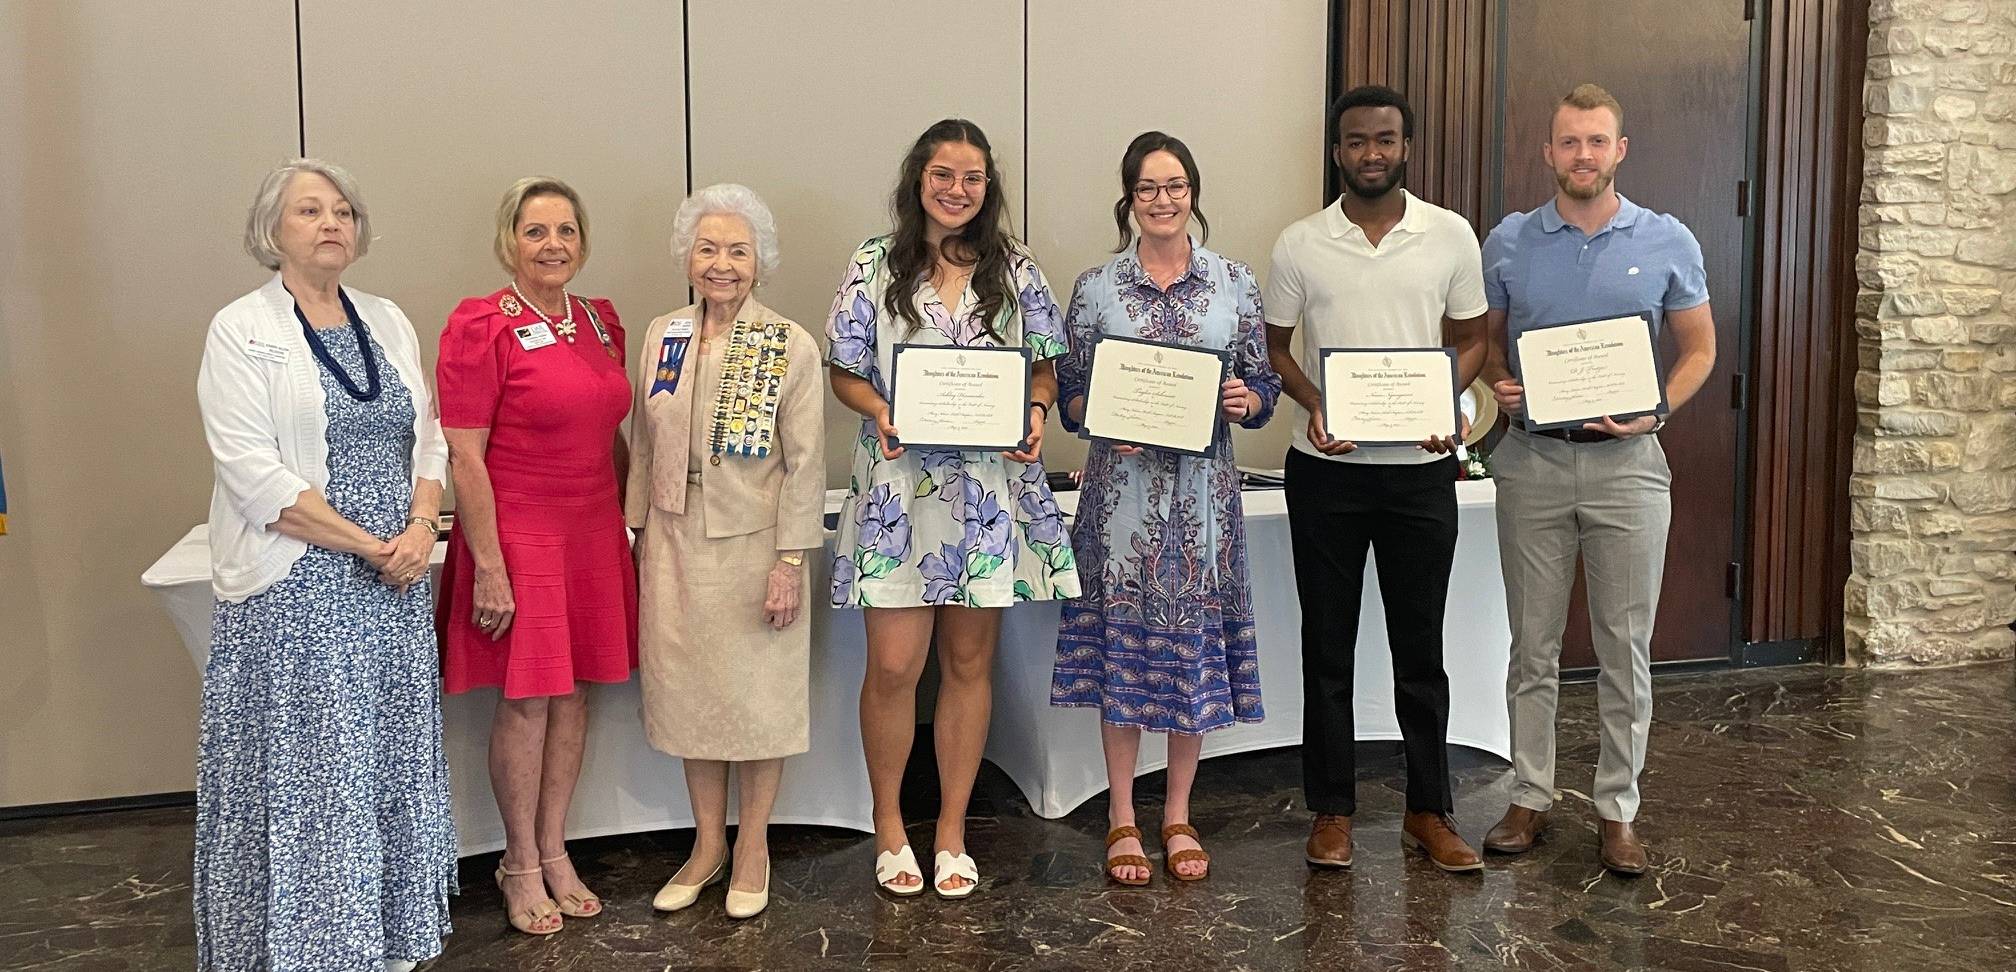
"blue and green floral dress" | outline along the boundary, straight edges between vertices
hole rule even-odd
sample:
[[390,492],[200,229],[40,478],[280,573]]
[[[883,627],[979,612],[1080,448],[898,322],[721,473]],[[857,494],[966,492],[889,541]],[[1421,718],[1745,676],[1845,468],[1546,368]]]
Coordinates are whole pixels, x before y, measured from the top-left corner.
[[[1072,598],[1081,592],[1070,539],[1040,463],[1016,463],[997,452],[909,449],[893,461],[882,457],[873,420],[864,419],[856,441],[849,495],[843,508],[832,573],[832,604],[837,607],[909,607],[929,605],[1004,607],[1020,601]],[[927,280],[914,298],[922,325],[915,330],[883,308],[889,237],[865,242],[852,257],[828,322],[831,364],[872,382],[884,398],[896,343],[970,347],[999,345],[975,313],[971,286],[949,311]],[[1066,353],[1060,312],[1045,279],[1027,251],[1013,250],[1009,265],[1017,295],[1013,314],[1005,314],[994,330],[1027,348],[1038,361],[1056,358]]]
[[[1238,473],[1228,428],[1219,428],[1213,457],[1196,457],[1151,450],[1127,457],[1096,441],[1091,448],[1073,531],[1076,549],[1084,555],[1084,596],[1063,606],[1051,697],[1052,705],[1098,707],[1106,724],[1193,735],[1264,717]],[[1240,424],[1255,429],[1269,421],[1283,384],[1267,359],[1259,289],[1248,266],[1195,245],[1189,269],[1164,289],[1154,283],[1131,250],[1079,276],[1066,322],[1072,352],[1058,364],[1061,401],[1086,394],[1094,344],[1101,334],[1140,338],[1231,352],[1231,372],[1257,394],[1261,407]]]

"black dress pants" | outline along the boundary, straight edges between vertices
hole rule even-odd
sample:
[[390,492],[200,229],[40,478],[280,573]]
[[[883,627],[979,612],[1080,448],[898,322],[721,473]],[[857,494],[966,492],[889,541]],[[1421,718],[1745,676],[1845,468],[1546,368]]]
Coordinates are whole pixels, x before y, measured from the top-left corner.
[[1448,812],[1453,806],[1446,751],[1449,690],[1443,663],[1443,621],[1457,532],[1454,457],[1421,464],[1376,464],[1333,461],[1290,450],[1285,463],[1285,489],[1300,604],[1305,701],[1303,759],[1305,798],[1313,813],[1350,815],[1355,812],[1354,664],[1367,550],[1374,552],[1391,649],[1396,715],[1402,734],[1407,776],[1406,808],[1410,811]]

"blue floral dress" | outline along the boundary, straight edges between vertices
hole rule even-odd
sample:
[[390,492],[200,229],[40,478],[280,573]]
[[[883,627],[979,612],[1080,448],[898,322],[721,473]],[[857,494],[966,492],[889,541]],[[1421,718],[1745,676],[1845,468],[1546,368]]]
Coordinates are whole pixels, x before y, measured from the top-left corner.
[[[1061,515],[1040,463],[1017,463],[997,452],[909,449],[893,461],[882,457],[873,419],[863,419],[833,562],[831,603],[837,607],[904,607],[928,605],[1004,607],[1020,601],[1070,598],[1080,593],[1076,563]],[[915,298],[922,325],[916,331],[883,309],[889,237],[868,240],[853,256],[828,321],[831,364],[868,380],[887,399],[886,376],[897,343],[963,346],[996,346],[975,311],[971,286],[950,310],[926,281]],[[1060,314],[1046,280],[1025,250],[1011,252],[1010,268],[1017,295],[1014,315],[1004,314],[994,330],[1029,349],[1038,361],[1065,354]]]
[[[401,595],[359,557],[310,545],[285,578],[242,603],[217,602],[204,684],[198,760],[198,808],[193,896],[201,972],[381,972],[385,957],[420,962],[438,954],[450,929],[447,895],[456,891],[457,845],[442,738],[438,667],[429,582],[425,577]],[[413,400],[373,340],[383,387],[377,400],[362,403],[349,397],[326,369],[317,369],[325,396],[329,473],[325,496],[335,510],[378,537],[402,529],[412,498]],[[361,384],[366,369],[351,331],[329,331],[320,335],[333,358]]]
[[[1263,717],[1240,491],[1228,428],[1219,431],[1214,457],[1200,458],[1153,450],[1121,457],[1105,442],[1092,444],[1072,535],[1081,561],[1084,595],[1062,606],[1051,699],[1053,705],[1100,707],[1104,723],[1192,735]],[[1262,407],[1241,424],[1257,429],[1270,419],[1282,385],[1267,359],[1259,290],[1249,267],[1196,246],[1189,269],[1165,290],[1155,285],[1131,251],[1078,277],[1066,321],[1071,352],[1058,366],[1062,402],[1085,394],[1095,338],[1102,333],[1231,351],[1233,373],[1258,395]]]

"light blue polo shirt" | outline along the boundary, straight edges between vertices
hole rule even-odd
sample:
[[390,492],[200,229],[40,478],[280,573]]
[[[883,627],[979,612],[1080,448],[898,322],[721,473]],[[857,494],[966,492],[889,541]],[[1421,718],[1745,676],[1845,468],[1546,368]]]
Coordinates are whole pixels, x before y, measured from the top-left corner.
[[1491,233],[1482,248],[1486,298],[1490,308],[1507,311],[1507,347],[1525,328],[1650,312],[1656,333],[1662,330],[1665,313],[1693,308],[1709,301],[1702,255],[1693,233],[1674,216],[1646,210],[1619,194],[1620,208],[1607,225],[1591,237],[1563,220],[1553,199],[1533,211],[1508,215]]

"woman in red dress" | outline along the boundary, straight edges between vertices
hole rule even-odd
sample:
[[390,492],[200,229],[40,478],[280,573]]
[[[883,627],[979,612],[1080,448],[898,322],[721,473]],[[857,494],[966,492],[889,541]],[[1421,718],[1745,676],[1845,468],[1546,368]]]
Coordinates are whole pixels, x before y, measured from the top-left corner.
[[489,766],[507,840],[497,876],[513,926],[530,934],[551,934],[567,917],[592,918],[603,906],[578,878],[565,850],[565,823],[582,756],[587,717],[582,682],[626,682],[637,663],[636,581],[617,490],[628,454],[618,429],[631,404],[622,330],[611,302],[574,296],[565,288],[588,255],[587,220],[576,192],[559,180],[527,177],[513,186],[498,209],[496,255],[513,277],[510,285],[488,296],[462,300],[442,333],[437,372],[441,418],[448,441],[457,506],[438,610],[445,692],[497,685],[502,690],[491,732]]

